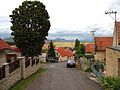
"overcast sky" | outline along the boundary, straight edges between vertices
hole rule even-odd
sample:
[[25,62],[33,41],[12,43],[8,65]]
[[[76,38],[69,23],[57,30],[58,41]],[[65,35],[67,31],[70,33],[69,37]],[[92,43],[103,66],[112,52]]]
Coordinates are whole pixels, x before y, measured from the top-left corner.
[[[108,9],[107,8],[113,0],[39,0],[45,5],[50,17],[51,27],[49,33],[54,33],[66,30],[67,31],[79,31],[80,33],[84,32],[82,33],[88,32],[92,30],[96,30],[96,34],[98,33],[102,33],[103,31],[107,32],[103,34],[110,34],[111,36],[111,31],[108,30],[110,29],[112,30],[110,26],[113,25],[113,20],[109,15],[105,15],[104,11]],[[19,7],[24,0],[1,0],[0,3],[0,32],[10,32],[10,21],[9,16],[13,10],[17,7]],[[100,31],[97,31],[98,30]]]

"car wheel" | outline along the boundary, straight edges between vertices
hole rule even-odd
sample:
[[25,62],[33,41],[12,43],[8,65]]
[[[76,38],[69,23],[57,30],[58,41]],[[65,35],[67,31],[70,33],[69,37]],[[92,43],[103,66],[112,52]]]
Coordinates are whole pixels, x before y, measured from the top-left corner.
[[70,68],[68,67],[70,66],[66,65],[67,68]]

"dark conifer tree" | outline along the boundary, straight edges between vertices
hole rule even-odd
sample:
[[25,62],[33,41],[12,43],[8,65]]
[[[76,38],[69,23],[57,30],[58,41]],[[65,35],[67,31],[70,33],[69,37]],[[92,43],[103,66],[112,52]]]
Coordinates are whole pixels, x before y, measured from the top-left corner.
[[55,58],[55,51],[54,46],[52,41],[50,41],[48,52],[47,55],[48,53],[48,58]]
[[76,50],[79,49],[80,43],[80,42],[77,38],[75,41],[75,45],[74,49]]

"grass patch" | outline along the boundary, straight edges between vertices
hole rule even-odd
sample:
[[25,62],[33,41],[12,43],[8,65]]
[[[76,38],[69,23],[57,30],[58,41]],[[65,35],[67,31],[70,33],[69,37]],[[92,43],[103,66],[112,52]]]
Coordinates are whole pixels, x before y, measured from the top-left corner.
[[25,79],[21,80],[10,88],[9,90],[22,90],[26,88],[31,82],[40,76],[43,72],[47,71],[47,69],[40,68],[38,71]]

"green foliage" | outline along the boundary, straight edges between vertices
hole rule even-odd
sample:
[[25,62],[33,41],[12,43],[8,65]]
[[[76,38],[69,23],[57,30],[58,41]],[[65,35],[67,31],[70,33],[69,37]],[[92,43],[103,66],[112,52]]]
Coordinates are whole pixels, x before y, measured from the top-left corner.
[[88,68],[84,71],[87,72],[92,72],[92,69],[90,68]]
[[55,58],[55,51],[54,46],[51,40],[48,51],[47,55],[48,53],[48,58]]
[[94,58],[94,55],[85,55],[86,58]]
[[77,49],[76,54],[81,54],[81,50],[79,49]]
[[85,45],[84,44],[80,44],[79,49],[81,50],[81,54],[85,54]]
[[80,42],[77,38],[75,41],[75,45],[74,49],[76,50],[79,49],[80,43]]
[[10,46],[12,45],[16,45],[15,44],[14,42],[7,42]]
[[120,90],[120,78],[108,77],[100,79],[100,81],[101,85],[105,87],[106,88],[108,88],[114,90]]
[[78,54],[78,56],[77,54],[78,58],[86,56],[83,54]]
[[13,38],[15,43],[17,47],[21,49],[23,51],[23,55],[31,56],[35,56],[40,54],[41,52],[42,47],[44,44],[45,39],[46,41],[46,36],[48,36],[48,32],[50,28],[50,24],[49,17],[47,10],[46,11],[44,4],[39,1],[23,1],[22,6],[21,4],[18,8],[14,8],[16,9],[12,11],[12,15],[10,15],[12,25],[11,27],[12,33],[10,34],[14,36],[14,38]]

